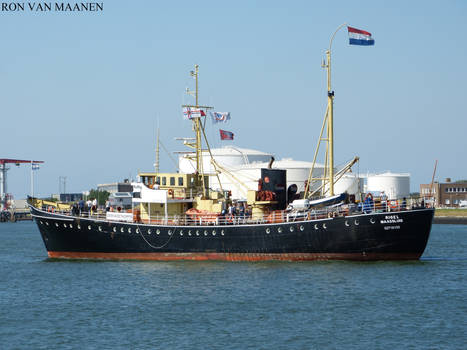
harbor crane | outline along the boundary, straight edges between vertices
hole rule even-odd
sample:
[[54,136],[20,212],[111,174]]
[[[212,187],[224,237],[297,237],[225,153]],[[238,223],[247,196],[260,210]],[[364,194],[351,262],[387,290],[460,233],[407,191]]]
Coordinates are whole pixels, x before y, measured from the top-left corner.
[[21,163],[27,164],[31,164],[31,170],[34,170],[34,166],[40,163],[44,163],[44,161],[31,160],[9,159],[0,159],[0,210],[7,209],[8,200],[7,189],[7,172],[10,168],[6,165],[10,164],[14,164],[19,167]]

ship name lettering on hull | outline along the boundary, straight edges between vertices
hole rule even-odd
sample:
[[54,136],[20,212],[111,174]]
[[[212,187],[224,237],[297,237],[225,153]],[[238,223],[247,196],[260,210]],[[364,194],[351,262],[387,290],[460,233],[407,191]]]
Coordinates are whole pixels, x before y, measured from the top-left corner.
[[404,220],[397,215],[385,215],[384,219],[379,221],[382,224],[389,224],[402,223],[403,221]]

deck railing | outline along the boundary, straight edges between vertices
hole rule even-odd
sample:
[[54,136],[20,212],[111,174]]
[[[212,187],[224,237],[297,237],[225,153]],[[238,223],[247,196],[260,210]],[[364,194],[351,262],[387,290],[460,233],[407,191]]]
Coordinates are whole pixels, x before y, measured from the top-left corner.
[[[117,221],[147,224],[174,225],[233,225],[288,222],[293,222],[314,219],[324,219],[336,217],[349,216],[384,212],[395,213],[402,211],[424,208],[425,205],[421,198],[411,198],[399,200],[378,200],[356,203],[342,204],[330,207],[317,209],[299,210],[276,210],[264,215],[253,215],[249,214],[241,215],[230,215],[232,214],[219,215],[211,213],[202,213],[190,215],[158,216],[154,216],[140,215],[138,210],[117,213],[122,214],[120,219],[116,218],[109,219],[107,212],[102,210],[94,211],[85,211],[77,213],[73,213],[67,210],[55,211],[53,212],[69,216],[85,218],[91,218],[95,220],[110,221]],[[47,210],[52,208],[42,208]]]

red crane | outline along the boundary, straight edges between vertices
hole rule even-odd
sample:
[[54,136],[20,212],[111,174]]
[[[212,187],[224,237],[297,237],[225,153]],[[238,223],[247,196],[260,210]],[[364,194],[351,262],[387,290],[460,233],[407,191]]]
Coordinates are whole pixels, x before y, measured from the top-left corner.
[[0,159],[0,210],[4,210],[7,206],[7,193],[6,195],[7,189],[6,177],[8,169],[7,164],[14,164],[19,167],[21,163],[31,164],[31,168],[34,169],[34,165],[36,165],[40,163],[44,163],[44,161],[28,160],[12,159],[8,159]]

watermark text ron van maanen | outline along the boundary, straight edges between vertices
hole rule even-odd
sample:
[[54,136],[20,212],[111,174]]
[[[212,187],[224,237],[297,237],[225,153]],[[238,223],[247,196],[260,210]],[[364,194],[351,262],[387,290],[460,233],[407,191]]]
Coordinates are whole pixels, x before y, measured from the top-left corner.
[[104,2],[1,2],[1,12],[23,12],[27,11],[32,12],[102,12],[104,8]]

